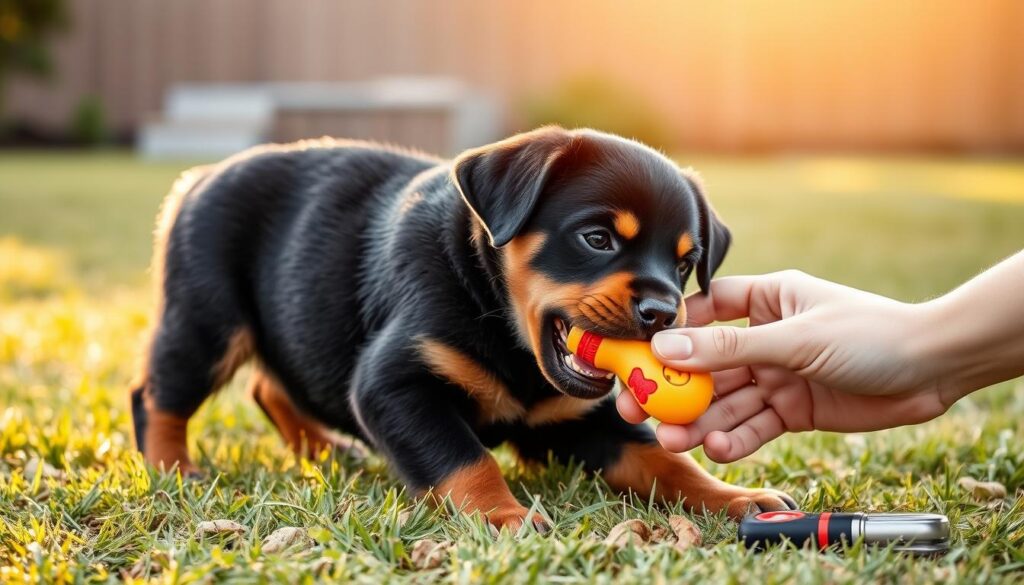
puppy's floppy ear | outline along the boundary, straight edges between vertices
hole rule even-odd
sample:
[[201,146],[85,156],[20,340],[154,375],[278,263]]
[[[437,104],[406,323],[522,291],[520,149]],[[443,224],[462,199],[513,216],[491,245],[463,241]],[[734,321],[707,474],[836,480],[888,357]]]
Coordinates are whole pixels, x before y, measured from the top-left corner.
[[696,266],[697,280],[702,292],[706,294],[710,289],[710,281],[722,263],[731,243],[731,232],[720,220],[705,197],[703,185],[698,176],[692,171],[688,169],[683,174],[693,191],[698,206],[700,221],[702,253]]
[[453,163],[452,178],[467,204],[483,225],[493,246],[500,247],[506,244],[519,233],[529,218],[552,173],[556,163],[572,141],[572,134],[559,127],[546,127],[518,135],[502,141],[464,152]]

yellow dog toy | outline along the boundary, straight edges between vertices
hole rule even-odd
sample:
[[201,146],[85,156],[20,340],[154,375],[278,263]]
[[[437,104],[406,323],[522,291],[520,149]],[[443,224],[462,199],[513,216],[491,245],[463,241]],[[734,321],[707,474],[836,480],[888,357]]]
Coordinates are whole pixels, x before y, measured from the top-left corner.
[[598,334],[572,327],[568,333],[567,346],[572,353],[589,365],[613,372],[632,393],[644,411],[659,421],[674,424],[690,424],[708,409],[713,396],[713,382],[709,373],[683,372],[662,364],[653,354],[648,341],[605,338]]

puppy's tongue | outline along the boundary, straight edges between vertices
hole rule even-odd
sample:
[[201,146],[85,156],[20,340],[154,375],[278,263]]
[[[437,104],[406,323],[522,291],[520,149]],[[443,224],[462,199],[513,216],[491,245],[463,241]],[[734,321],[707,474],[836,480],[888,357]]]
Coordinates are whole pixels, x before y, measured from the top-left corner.
[[611,372],[597,368],[588,364],[576,355],[574,354],[569,354],[569,357],[572,361],[571,367],[577,371],[587,376],[595,378],[608,378],[614,375]]

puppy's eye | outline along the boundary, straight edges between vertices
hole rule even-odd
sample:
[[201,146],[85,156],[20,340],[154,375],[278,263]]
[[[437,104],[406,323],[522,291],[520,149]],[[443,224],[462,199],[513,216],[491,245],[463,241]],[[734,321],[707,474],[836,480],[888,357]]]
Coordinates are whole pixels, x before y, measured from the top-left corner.
[[613,250],[614,248],[612,237],[608,231],[603,229],[599,229],[581,234],[585,242],[592,248],[596,250],[607,251]]
[[684,280],[688,278],[693,268],[693,264],[689,261],[684,260],[680,261],[677,268],[680,278]]

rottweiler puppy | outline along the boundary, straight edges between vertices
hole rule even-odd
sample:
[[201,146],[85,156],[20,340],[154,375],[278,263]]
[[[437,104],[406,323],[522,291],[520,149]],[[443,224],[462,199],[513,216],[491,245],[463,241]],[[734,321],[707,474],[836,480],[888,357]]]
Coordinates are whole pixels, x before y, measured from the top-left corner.
[[325,140],[263,147],[183,175],[165,202],[157,234],[154,270],[160,285],[159,311],[145,368],[131,395],[137,445],[150,464],[194,472],[186,447],[186,423],[208,395],[228,382],[241,364],[255,359],[251,393],[290,445],[297,450],[346,445],[332,430],[360,438],[382,453],[413,492],[449,496],[466,511],[483,513],[493,526],[545,525],[516,500],[487,449],[508,441],[524,460],[571,459],[602,475],[612,488],[684,502],[687,507],[738,516],[750,511],[795,508],[793,500],[778,491],[732,486],[709,475],[690,456],[660,449],[649,427],[623,422],[613,405],[614,376],[578,361],[564,346],[571,324],[612,337],[642,339],[685,322],[683,288],[692,273],[703,291],[729,248],[730,234],[709,206],[696,180],[661,154],[636,142],[594,131],[546,127],[466,152],[452,162],[373,143]]

